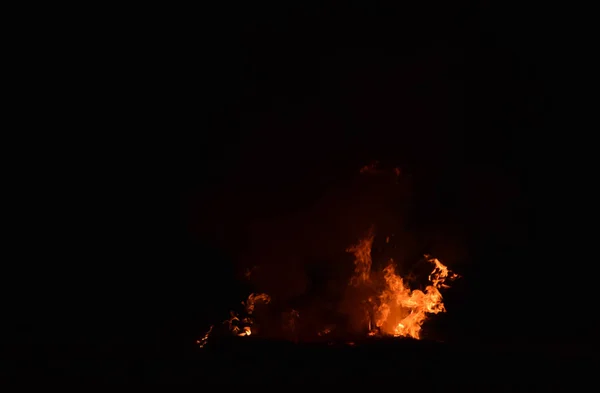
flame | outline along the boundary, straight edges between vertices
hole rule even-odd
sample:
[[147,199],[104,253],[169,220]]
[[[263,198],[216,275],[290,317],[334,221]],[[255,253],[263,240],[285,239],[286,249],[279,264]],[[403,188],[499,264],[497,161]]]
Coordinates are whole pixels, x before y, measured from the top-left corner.
[[355,257],[354,262],[355,267],[354,274],[350,282],[351,285],[357,286],[370,280],[370,274],[372,263],[371,254],[371,250],[374,238],[373,230],[371,228],[365,238],[361,239],[356,245],[350,247],[346,251],[354,254]]
[[246,302],[242,302],[242,304],[246,306],[246,311],[250,316],[253,312],[255,307],[256,302],[264,302],[265,304],[269,304],[271,300],[270,296],[265,293],[257,294],[251,293],[253,294],[250,294]]
[[253,333],[251,327],[254,323],[254,319],[252,317],[255,307],[257,303],[262,303],[267,304],[271,302],[271,298],[268,294],[264,293],[257,294],[251,293],[246,301],[242,301],[241,304],[245,306],[245,310],[248,316],[240,320],[238,314],[233,311],[230,311],[230,318],[224,321],[223,323],[227,323],[232,334],[242,337],[249,336]]
[[254,323],[254,319],[252,316],[257,303],[269,304],[272,298],[266,293],[255,294],[251,293],[246,301],[242,301],[241,304],[245,306],[245,310],[248,316],[241,319],[235,311],[230,311],[230,316],[227,320],[223,321],[223,324],[228,324],[229,331],[234,335],[241,337],[249,336],[253,333],[251,327]]
[[238,336],[242,337],[246,336],[250,336],[252,334],[250,326],[245,326],[242,332],[237,334],[239,335]]
[[239,323],[240,321],[238,315],[234,311],[230,311],[230,318],[224,321],[223,320],[223,324],[228,324],[228,327],[230,331],[234,334],[238,334],[240,330]]
[[[372,274],[373,263],[371,253],[375,235],[372,226],[367,234],[354,245],[345,250],[354,254],[354,271],[349,284],[360,288],[359,292],[363,293],[360,305],[366,312],[368,332],[368,336],[389,335],[397,337],[410,337],[420,340],[422,326],[430,314],[438,314],[446,311],[440,290],[449,287],[445,282],[459,277],[437,259],[425,254],[424,261],[434,266],[428,277],[429,284],[423,290],[410,288],[409,282],[415,279],[411,273],[404,278],[397,274],[395,262],[390,259],[386,267],[378,274]],[[228,324],[230,333],[239,337],[246,337],[256,333],[252,331],[255,307],[259,303],[269,304],[272,298],[266,293],[251,293],[246,300],[241,302],[244,307],[245,315],[241,317],[234,311],[230,311],[230,317],[222,323]],[[293,340],[297,342],[297,324],[300,314],[293,308],[283,314],[285,327],[292,335]],[[200,340],[195,341],[201,349],[205,346],[213,329],[212,325]],[[330,334],[337,326],[329,325],[316,334],[322,337]],[[385,240],[388,244],[391,238],[387,236]],[[346,344],[355,345],[353,341]]]
[[207,343],[210,335],[214,326],[215,325],[211,325],[209,329],[202,338],[196,341],[200,348],[203,348]]
[[394,264],[392,260],[383,271],[386,286],[379,297],[380,303],[376,311],[376,325],[381,332],[397,336],[404,336],[419,339],[421,328],[429,314],[437,314],[446,311],[440,289],[449,287],[444,283],[448,279],[454,279],[459,276],[451,272],[437,259],[425,254],[425,260],[435,266],[429,277],[430,285],[426,286],[425,291],[417,290],[411,290],[403,278],[396,274]]
[[[428,278],[430,284],[423,290],[412,290],[408,284],[414,277],[409,275],[407,280],[396,274],[396,267],[392,259],[383,270],[383,288],[377,298],[370,297],[361,303],[368,308],[369,322],[368,320],[369,336],[381,334],[410,337],[419,339],[422,325],[427,319],[429,314],[437,314],[446,311],[440,289],[449,287],[445,282],[458,277],[437,259],[425,254],[425,261],[434,266]],[[355,258],[354,262],[355,266],[354,274],[350,280],[350,284],[356,286],[360,284],[374,284],[371,275],[372,261],[371,252],[374,236],[372,227],[365,237],[356,244],[346,250],[354,254]],[[370,315],[374,315],[375,329],[372,329]],[[385,243],[389,242],[388,236]]]

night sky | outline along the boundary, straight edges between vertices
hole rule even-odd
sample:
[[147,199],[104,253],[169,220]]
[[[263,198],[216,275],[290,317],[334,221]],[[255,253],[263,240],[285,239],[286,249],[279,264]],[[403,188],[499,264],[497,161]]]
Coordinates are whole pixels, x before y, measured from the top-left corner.
[[[295,271],[300,280],[318,280],[308,266],[351,263],[343,250],[374,225],[401,237],[407,259],[431,252],[463,276],[447,294],[448,313],[435,323],[446,341],[520,344],[569,335],[546,328],[552,304],[531,313],[532,305],[549,296],[534,278],[540,262],[536,260],[533,181],[535,140],[549,127],[551,107],[544,45],[528,11],[518,12],[487,3],[445,2],[441,5],[357,4],[342,2],[335,6],[246,5],[239,9],[173,10],[145,19],[115,41],[115,61],[103,60],[95,83],[116,87],[98,99],[104,104],[93,122],[100,136],[81,156],[99,157],[85,175],[86,185],[70,195],[82,214],[73,240],[78,249],[71,262],[47,267],[58,288],[33,319],[32,331],[48,331],[56,351],[70,351],[58,344],[65,336],[77,336],[74,352],[93,348],[109,352],[123,345],[135,352],[176,351],[192,343],[209,325],[223,319],[254,289],[239,278],[244,267],[259,263]],[[358,169],[376,160],[386,169],[401,168],[399,191],[386,183],[361,179]],[[46,320],[58,321],[50,327],[43,325]]]

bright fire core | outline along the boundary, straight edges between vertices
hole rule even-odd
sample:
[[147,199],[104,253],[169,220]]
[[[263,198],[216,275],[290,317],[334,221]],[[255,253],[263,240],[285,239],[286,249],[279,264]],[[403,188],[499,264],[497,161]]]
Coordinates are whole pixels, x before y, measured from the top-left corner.
[[377,277],[373,278],[371,272],[371,250],[374,236],[371,232],[356,245],[346,250],[354,254],[355,273],[350,282],[355,287],[382,287],[378,296],[369,296],[366,317],[369,321],[370,326],[375,325],[375,329],[371,330],[370,335],[382,334],[411,337],[419,340],[422,325],[426,321],[428,314],[435,314],[446,311],[440,289],[448,287],[445,283],[448,279],[452,280],[459,276],[449,271],[438,259],[425,255],[425,261],[433,265],[433,269],[428,278],[429,282],[424,291],[420,290],[411,290],[405,280],[396,273],[396,267],[392,259],[383,270],[383,279]]
[[356,245],[346,251],[354,253],[354,275],[349,282],[356,287],[382,287],[378,295],[369,297],[368,302],[369,306],[366,318],[375,325],[375,329],[371,330],[370,335],[381,334],[410,337],[420,339],[421,327],[427,318],[427,314],[435,314],[446,311],[440,289],[449,287],[444,283],[449,279],[454,279],[458,276],[451,272],[437,259],[425,254],[425,260],[433,265],[433,269],[429,276],[429,283],[424,291],[417,289],[412,291],[405,280],[396,273],[396,267],[392,259],[383,270],[383,278],[373,278],[371,272],[371,249],[374,236],[371,232]]

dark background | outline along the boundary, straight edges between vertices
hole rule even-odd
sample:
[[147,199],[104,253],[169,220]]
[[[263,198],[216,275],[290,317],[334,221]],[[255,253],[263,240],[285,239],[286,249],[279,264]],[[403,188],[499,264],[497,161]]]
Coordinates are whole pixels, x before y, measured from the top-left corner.
[[[463,277],[447,295],[448,313],[431,323],[445,341],[459,344],[566,351],[581,347],[596,325],[574,321],[586,315],[575,273],[557,244],[565,241],[550,228],[559,227],[556,203],[547,200],[546,180],[560,164],[539,164],[551,156],[565,109],[558,102],[554,40],[544,23],[543,9],[527,9],[490,2],[450,2],[422,4],[332,2],[322,6],[257,5],[203,9],[131,10],[72,46],[77,58],[73,96],[78,103],[70,111],[82,137],[67,137],[64,144],[81,141],[64,155],[57,176],[62,180],[44,188],[58,194],[42,202],[51,215],[40,228],[53,236],[46,249],[56,251],[27,281],[36,291],[29,308],[17,306],[18,331],[28,333],[13,345],[19,354],[33,353],[62,357],[83,356],[150,357],[194,352],[194,340],[212,323],[220,321],[253,289],[239,282],[239,271],[251,254],[254,259],[268,258],[271,234],[279,245],[289,229],[304,225],[303,237],[320,228],[319,239],[336,232],[337,216],[322,217],[339,203],[356,216],[355,226],[332,242],[345,247],[374,221],[386,219],[397,210],[369,209],[360,201],[380,201],[353,183],[360,167],[378,159],[385,168],[401,167],[406,200],[391,227],[408,235],[414,255],[434,251]],[[293,254],[304,239],[281,246],[276,255]],[[333,244],[326,241],[314,243],[303,255]],[[561,265],[559,274],[550,265]]]

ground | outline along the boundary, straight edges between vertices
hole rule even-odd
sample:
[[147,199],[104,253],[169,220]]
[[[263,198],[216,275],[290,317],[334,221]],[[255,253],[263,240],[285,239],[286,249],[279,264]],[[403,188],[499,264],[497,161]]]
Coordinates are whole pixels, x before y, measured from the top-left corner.
[[560,391],[573,389],[591,369],[593,359],[589,356],[562,353],[553,355],[545,351],[489,349],[482,347],[462,347],[441,343],[403,339],[363,340],[350,345],[344,342],[296,345],[288,342],[267,341],[250,337],[216,343],[189,353],[165,357],[121,358],[115,354],[96,358],[83,356],[78,359],[63,360],[31,359],[26,362],[10,364],[8,380],[25,384],[58,382],[161,384],[183,383],[198,386],[220,386],[225,389],[242,389],[247,385],[268,386],[284,389],[300,386],[317,387],[324,384],[344,388],[375,388],[379,386],[400,391],[408,387],[428,391],[463,391],[470,388],[480,391],[533,390]]

